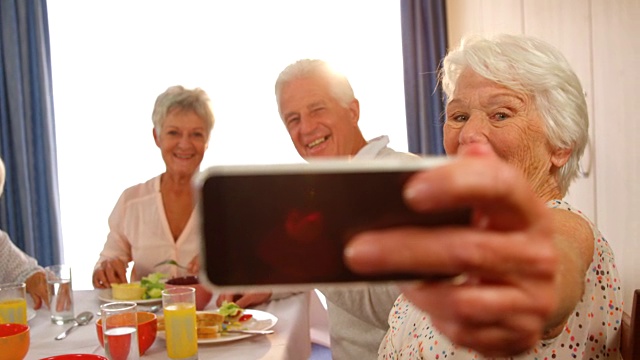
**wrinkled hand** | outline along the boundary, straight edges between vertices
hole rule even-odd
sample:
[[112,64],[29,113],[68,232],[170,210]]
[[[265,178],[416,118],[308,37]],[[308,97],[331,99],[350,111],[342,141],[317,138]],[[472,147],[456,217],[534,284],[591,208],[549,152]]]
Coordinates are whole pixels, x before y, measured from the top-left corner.
[[38,271],[27,278],[25,282],[26,286],[26,292],[29,293],[33,300],[35,310],[40,309],[43,303],[44,303],[48,309],[49,305],[49,296],[47,283],[46,279],[46,275],[43,271]]
[[557,251],[553,241],[551,212],[533,192],[520,172],[499,159],[487,145],[479,144],[459,153],[460,157],[445,166],[418,173],[409,180],[404,190],[405,202],[418,212],[465,206],[471,207],[473,212],[472,226],[428,228],[408,227],[362,233],[352,239],[345,252],[345,260],[352,270],[362,273],[380,273],[409,272],[427,276],[437,274],[458,275],[456,281],[426,282],[403,287],[404,294],[415,305],[430,314],[434,325],[454,343],[474,349],[487,356],[505,357],[515,355],[535,345],[542,337],[546,324],[557,305],[555,281],[557,270]]
[[256,293],[234,294],[220,294],[218,298],[216,303],[218,307],[221,306],[224,301],[231,302],[235,302],[239,307],[244,308],[252,306],[261,304],[271,299],[272,293],[270,292],[266,292],[264,293]]
[[93,277],[93,284],[94,288],[110,288],[112,283],[127,283],[126,272],[127,265],[121,260],[116,258],[117,259],[109,259],[102,262],[100,266],[94,270]]

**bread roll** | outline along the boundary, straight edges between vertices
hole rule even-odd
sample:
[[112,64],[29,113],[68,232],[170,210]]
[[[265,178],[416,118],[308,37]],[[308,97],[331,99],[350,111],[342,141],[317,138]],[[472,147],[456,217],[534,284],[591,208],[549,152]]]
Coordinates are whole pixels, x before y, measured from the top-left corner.
[[[224,320],[224,316],[217,313],[206,313],[196,313],[197,333],[197,337],[200,339],[209,339],[216,338],[220,336],[221,329],[221,325]],[[165,325],[164,318],[161,314],[157,318],[157,331],[165,331]]]
[[215,325],[211,326],[198,326],[197,331],[197,337],[200,339],[208,339],[215,338],[219,337],[219,327],[218,325]]

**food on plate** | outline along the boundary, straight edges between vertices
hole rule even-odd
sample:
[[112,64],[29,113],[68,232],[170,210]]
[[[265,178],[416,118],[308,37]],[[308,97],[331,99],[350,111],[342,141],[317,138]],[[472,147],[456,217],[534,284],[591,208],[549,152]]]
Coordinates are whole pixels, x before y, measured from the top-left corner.
[[117,284],[111,284],[112,292],[112,298],[116,300],[135,300],[158,299],[162,297],[161,291],[165,288],[164,284],[161,280],[165,279],[167,275],[160,273],[152,273],[147,276],[142,278],[141,281],[137,282]]
[[228,302],[224,301],[222,305],[218,310],[218,313],[224,316],[225,323],[231,324],[236,322],[245,321],[250,319],[251,315],[244,315],[244,309],[240,308],[238,305],[233,302]]
[[142,299],[158,299],[162,297],[162,292],[165,288],[165,284],[162,280],[168,277],[166,274],[160,273],[152,273],[141,279],[141,285],[145,288],[145,292]]
[[[198,339],[206,339],[215,338],[219,337],[222,330],[222,325],[224,318],[223,316],[217,313],[209,312],[196,312],[197,335]],[[165,325],[164,316],[158,316],[158,331],[165,331]]]
[[224,320],[224,316],[217,313],[196,313],[197,321],[197,337],[201,339],[218,338],[222,330],[222,324]]
[[112,298],[116,300],[138,300],[142,299],[145,292],[145,288],[141,286],[140,282],[132,282],[134,283],[111,284],[112,290]]
[[[245,314],[243,309],[239,307],[234,303],[223,303],[222,307],[216,312],[196,312],[197,335],[198,339],[210,339],[219,337],[230,329],[247,329],[247,322],[252,318],[252,314]],[[164,316],[158,316],[157,325],[159,331],[165,331],[165,327]]]

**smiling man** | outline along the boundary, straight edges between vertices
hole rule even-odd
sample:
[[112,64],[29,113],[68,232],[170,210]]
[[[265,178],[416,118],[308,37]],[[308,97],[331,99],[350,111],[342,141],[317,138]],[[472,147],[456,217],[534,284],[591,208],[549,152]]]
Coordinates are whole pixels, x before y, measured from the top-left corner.
[[[275,91],[279,112],[296,149],[303,158],[309,161],[315,158],[339,157],[354,160],[365,160],[387,158],[410,161],[420,158],[413,154],[397,152],[387,146],[389,140],[387,136],[381,136],[367,142],[363,136],[358,125],[360,110],[359,103],[347,78],[343,75],[333,70],[327,62],[315,59],[302,59],[288,66],[280,74],[275,85]],[[378,347],[388,328],[387,317],[400,291],[394,286],[371,286],[365,289],[320,289],[327,298],[330,325],[331,349],[333,359],[376,359]]]
[[387,136],[382,136],[367,142],[363,136],[358,125],[360,110],[359,103],[347,78],[343,75],[333,70],[327,62],[315,59],[302,59],[288,66],[280,74],[276,82],[275,89],[279,112],[296,149],[304,159],[310,160],[316,157],[345,157],[356,159],[389,158],[417,158],[412,154],[397,152],[388,147],[389,140]]

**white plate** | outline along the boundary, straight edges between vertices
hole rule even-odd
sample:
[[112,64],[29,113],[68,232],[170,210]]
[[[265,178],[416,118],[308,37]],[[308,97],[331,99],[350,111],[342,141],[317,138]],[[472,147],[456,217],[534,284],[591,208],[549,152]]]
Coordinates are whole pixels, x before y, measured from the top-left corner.
[[[249,309],[245,309],[243,314],[251,314],[252,318],[245,323],[245,328],[253,330],[268,330],[275,326],[278,320],[276,316],[270,313],[258,310]],[[224,333],[219,338],[203,339],[198,339],[198,344],[222,343],[244,339],[255,335],[251,334]],[[157,336],[162,339],[166,339],[165,331],[158,331]],[[196,313],[217,313],[216,309],[211,311],[199,311]]]
[[118,302],[129,301],[134,302],[138,304],[147,304],[160,303],[162,300],[162,298],[149,299],[141,300],[120,300],[114,299],[112,298],[111,289],[103,289],[99,291],[99,293],[98,297],[101,301],[108,302]]
[[36,317],[36,311],[30,308],[27,308],[27,321],[29,321]]

